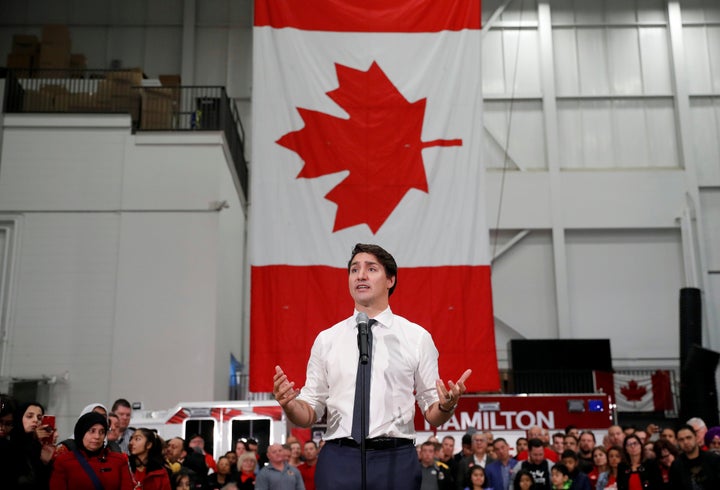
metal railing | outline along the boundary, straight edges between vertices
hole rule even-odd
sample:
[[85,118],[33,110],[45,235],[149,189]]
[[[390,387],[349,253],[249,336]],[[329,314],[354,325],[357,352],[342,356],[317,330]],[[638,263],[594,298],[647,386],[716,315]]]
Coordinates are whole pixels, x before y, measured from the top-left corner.
[[[555,393],[571,394],[576,393],[592,393],[594,390],[593,371],[584,370],[542,371],[516,371],[508,370],[503,374],[512,380],[502,391],[514,393],[534,393],[538,394]],[[662,371],[668,371],[670,378],[671,395],[675,409],[666,411],[666,416],[671,417],[676,416],[680,401],[679,376],[677,369],[667,368]],[[639,379],[645,379],[651,377],[658,369],[639,369],[635,370],[614,370],[615,374],[631,375]]]
[[248,170],[244,150],[244,130],[236,105],[222,86],[173,86],[149,85],[139,70],[43,70],[9,70],[5,88],[4,105],[6,113],[65,113],[88,114],[92,113],[127,114],[131,115],[133,131],[223,131],[229,148],[242,190],[246,199],[248,195]]
[[512,384],[510,388],[514,393],[537,393],[541,394],[552,393],[592,393],[594,390],[592,371],[584,370],[565,370],[559,371],[551,370],[545,371],[541,370],[535,371],[528,371],[516,370],[512,372]]

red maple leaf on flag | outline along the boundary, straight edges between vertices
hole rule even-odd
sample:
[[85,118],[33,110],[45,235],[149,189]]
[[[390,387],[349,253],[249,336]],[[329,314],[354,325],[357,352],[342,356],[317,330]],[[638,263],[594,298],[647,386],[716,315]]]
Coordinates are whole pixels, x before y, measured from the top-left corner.
[[336,69],[339,85],[337,89],[327,92],[328,96],[347,112],[348,118],[340,118],[317,111],[301,108],[296,108],[305,124],[302,129],[287,133],[278,140],[278,144],[297,153],[305,163],[296,178],[313,178],[348,170],[349,174],[324,197],[338,205],[333,232],[365,222],[375,234],[411,188],[429,192],[421,150],[433,146],[462,146],[462,139],[446,140],[420,141],[426,105],[426,98],[410,103],[396,88],[375,61],[366,72],[337,64]]
[[628,401],[641,401],[643,397],[647,393],[647,389],[645,387],[641,386],[634,380],[629,380],[628,385],[620,388],[620,392],[625,396]]

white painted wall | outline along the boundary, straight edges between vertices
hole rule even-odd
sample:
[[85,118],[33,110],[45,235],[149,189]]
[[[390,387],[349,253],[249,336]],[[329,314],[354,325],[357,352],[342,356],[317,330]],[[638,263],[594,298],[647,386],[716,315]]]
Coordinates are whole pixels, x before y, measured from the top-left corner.
[[[244,217],[224,149],[223,137],[218,133],[176,135],[167,133],[131,135],[129,117],[110,117],[5,115],[0,173],[0,216],[14,216],[19,224],[14,230],[22,245],[3,262],[16,268],[11,293],[12,314],[4,324],[9,336],[2,352],[0,377],[30,378],[57,377],[59,381],[51,386],[50,411],[58,415],[61,431],[67,435],[82,406],[92,402],[110,403],[121,396],[149,407],[168,407],[182,400],[222,399],[227,396],[230,353],[240,357],[242,350],[242,271]],[[221,201],[228,201],[229,208],[217,209]]]
[[[499,355],[502,363],[506,340],[513,337],[542,338],[557,336],[576,338],[606,336],[611,339],[615,367],[678,366],[678,289],[689,285],[703,288],[705,342],[708,347],[720,351],[720,298],[716,252],[720,247],[717,230],[720,202],[715,198],[720,184],[720,55],[717,22],[720,17],[720,4],[707,1],[598,2],[590,0],[544,0],[512,2],[483,1],[485,32],[483,52],[486,144],[485,161],[489,168],[488,222],[499,230],[501,256],[494,262],[493,283]],[[691,216],[690,235],[681,233],[681,216]],[[657,333],[660,340],[649,346],[643,342],[645,336]],[[543,275],[545,291],[538,292],[538,273]],[[508,250],[502,243],[515,243]]]

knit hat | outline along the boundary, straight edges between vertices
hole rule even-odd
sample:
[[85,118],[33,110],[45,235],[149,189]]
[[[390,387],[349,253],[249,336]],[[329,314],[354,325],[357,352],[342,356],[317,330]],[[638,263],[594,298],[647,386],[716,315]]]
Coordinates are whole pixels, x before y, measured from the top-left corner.
[[106,417],[96,412],[91,412],[81,416],[76,423],[74,430],[74,438],[78,446],[85,450],[83,443],[83,439],[85,435],[94,425],[99,424],[107,431],[108,427],[108,423]]

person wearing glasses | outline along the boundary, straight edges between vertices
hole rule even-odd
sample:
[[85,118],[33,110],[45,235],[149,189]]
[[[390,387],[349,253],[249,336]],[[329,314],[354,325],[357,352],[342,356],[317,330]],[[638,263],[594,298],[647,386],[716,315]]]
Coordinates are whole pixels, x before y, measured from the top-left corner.
[[625,437],[623,445],[625,460],[618,468],[617,483],[618,490],[628,490],[636,488],[640,488],[648,490],[660,490],[662,487],[662,478],[661,473],[656,461],[651,459],[643,459],[643,448],[641,439],[636,434],[632,434]]

